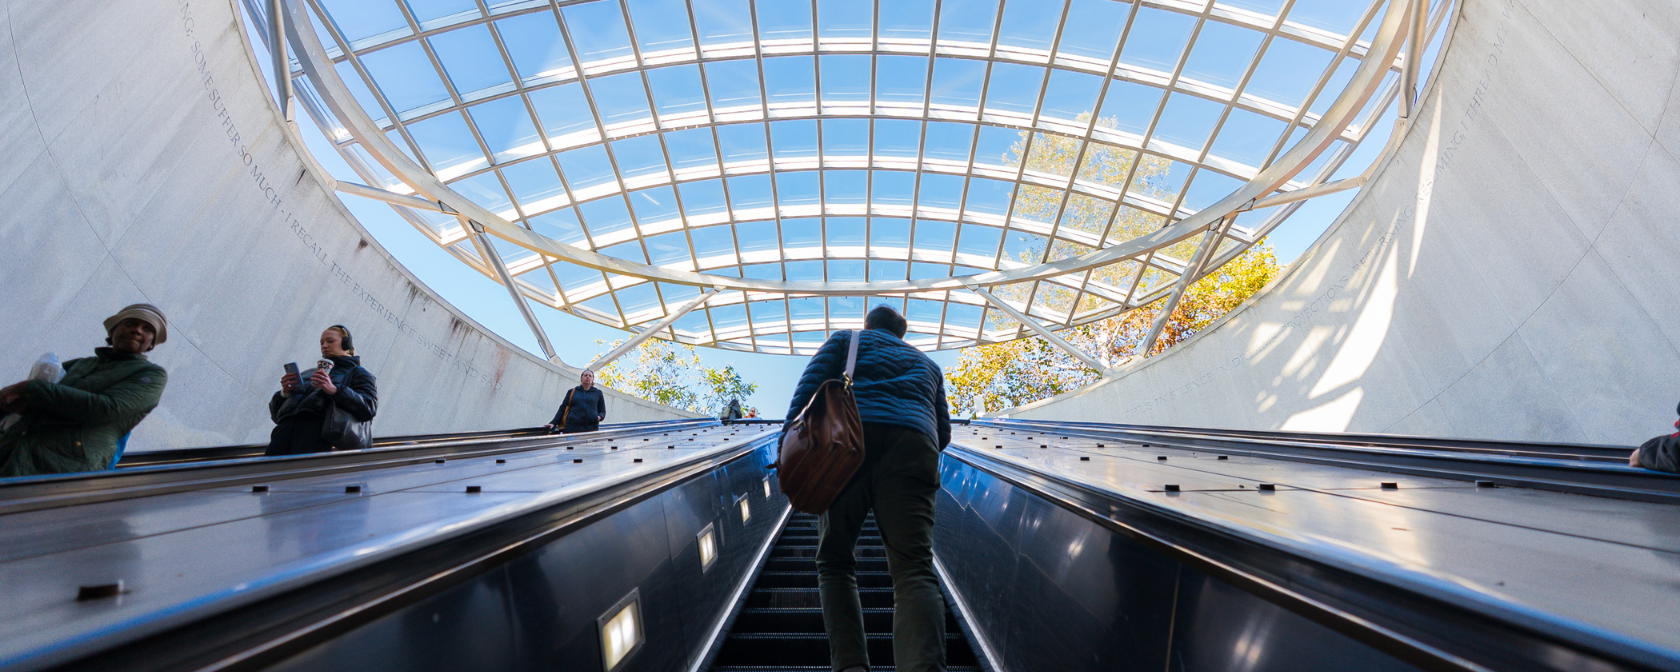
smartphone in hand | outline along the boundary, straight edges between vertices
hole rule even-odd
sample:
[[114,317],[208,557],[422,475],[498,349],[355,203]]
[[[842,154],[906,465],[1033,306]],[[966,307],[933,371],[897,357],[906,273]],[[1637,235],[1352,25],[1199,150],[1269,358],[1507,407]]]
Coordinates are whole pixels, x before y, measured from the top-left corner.
[[299,369],[296,362],[292,362],[284,365],[284,369],[286,373],[295,376],[299,375]]

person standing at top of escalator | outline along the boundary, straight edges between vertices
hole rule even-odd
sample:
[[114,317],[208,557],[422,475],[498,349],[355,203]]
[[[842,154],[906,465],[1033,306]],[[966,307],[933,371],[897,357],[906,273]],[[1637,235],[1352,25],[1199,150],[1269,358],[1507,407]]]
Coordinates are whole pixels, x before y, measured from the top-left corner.
[[297,373],[287,372],[281,379],[281,389],[273,395],[268,407],[275,425],[265,456],[279,456],[325,452],[332,450],[355,450],[369,447],[368,425],[377,412],[376,378],[359,364],[350,332],[341,325],[333,325],[322,332],[319,343],[322,360],[314,368]]
[[553,419],[545,427],[551,431],[559,430],[566,434],[597,431],[606,414],[604,391],[594,386],[594,372],[585,368],[580,375],[580,385],[568,391]]
[[133,304],[104,321],[109,347],[96,348],[94,357],[74,359],[63,363],[64,376],[56,382],[29,379],[0,389],[0,411],[18,414],[19,418],[0,435],[0,477],[24,476],[104,470],[112,467],[120,445],[136,425],[158,405],[167,380],[165,368],[148,361],[145,353],[167,340],[167,322],[160,310],[151,304]]

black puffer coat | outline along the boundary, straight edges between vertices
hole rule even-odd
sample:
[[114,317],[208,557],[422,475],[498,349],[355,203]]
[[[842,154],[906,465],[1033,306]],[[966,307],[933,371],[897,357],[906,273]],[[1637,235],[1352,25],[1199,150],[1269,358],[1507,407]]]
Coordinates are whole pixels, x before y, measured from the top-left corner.
[[377,393],[375,376],[359,365],[359,356],[330,357],[335,364],[328,376],[338,390],[336,394],[329,395],[314,386],[311,380],[315,368],[300,372],[302,388],[289,396],[277,391],[271,399],[269,406],[272,420],[278,423],[299,415],[315,415],[325,417],[331,404],[345,410],[359,422],[370,422],[377,413]]
[[[941,369],[919,350],[886,330],[863,330],[854,373],[854,393],[861,421],[866,424],[882,424],[899,426],[922,432],[942,450],[950,443],[951,433],[948,403]],[[839,331],[832,335],[811,359],[797,385],[786,418],[792,420],[801,413],[823,381],[839,378],[843,374],[852,331]]]

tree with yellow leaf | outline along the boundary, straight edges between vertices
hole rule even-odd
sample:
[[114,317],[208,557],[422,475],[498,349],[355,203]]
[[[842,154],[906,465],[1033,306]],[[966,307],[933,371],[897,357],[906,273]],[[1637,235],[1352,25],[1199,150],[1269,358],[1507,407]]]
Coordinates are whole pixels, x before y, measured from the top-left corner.
[[[1101,374],[1041,338],[1030,337],[964,349],[957,364],[946,372],[948,398],[956,415],[996,411],[1079,389],[1095,381]],[[1168,177],[1174,166],[1169,159],[1105,144],[1040,133],[1030,138],[1025,130],[1005,161],[1017,166],[1026,155],[1026,172],[1068,177],[1077,162],[1079,180],[1118,190],[1126,189],[1133,199],[1170,208],[1178,194]],[[1067,238],[1084,238],[1107,247],[1156,230],[1168,221],[1160,214],[1075,193],[1023,184],[1016,197],[1014,217],[1051,223]],[[1262,242],[1192,285],[1173,311],[1151,355],[1189,338],[1257,292],[1282,271],[1270,246]],[[1060,336],[1110,367],[1135,356],[1164,302],[1159,302],[1115,316],[1058,332]],[[1081,295],[1065,287],[1042,281],[994,287],[993,294],[1017,305],[1033,305],[1036,313],[1085,314],[1115,307],[1093,291]],[[1093,270],[1089,281],[1121,295],[1134,281],[1148,292],[1176,278],[1152,268],[1140,274],[1136,262],[1122,262]],[[1047,249],[1039,243],[1000,261],[1003,267],[1032,265],[1085,254],[1097,248],[1059,239]],[[1163,249],[1161,253],[1188,261],[1201,237],[1193,237]],[[998,311],[988,311],[987,331],[1018,326]],[[1113,126],[1103,118],[1098,125]]]

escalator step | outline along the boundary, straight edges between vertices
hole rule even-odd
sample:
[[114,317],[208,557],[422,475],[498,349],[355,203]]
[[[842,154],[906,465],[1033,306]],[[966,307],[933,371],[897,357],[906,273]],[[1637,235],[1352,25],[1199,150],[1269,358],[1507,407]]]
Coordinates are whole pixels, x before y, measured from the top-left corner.
[[[815,562],[819,532],[815,515],[796,514],[788,520],[710,668],[717,672],[819,672],[827,670],[828,647],[824,630]],[[873,671],[892,670],[891,632],[893,616],[893,594],[880,532],[871,517],[866,523],[856,551],[860,601],[863,610]],[[947,668],[955,672],[979,672],[975,654],[961,634],[953,610],[947,605]]]
[[[772,557],[767,560],[764,571],[797,571],[816,572],[816,566],[813,558]],[[887,572],[889,567],[885,558],[859,558],[856,567],[857,572]]]
[[[819,592],[816,588],[776,588],[774,589],[755,589],[749,594],[745,608],[821,608]],[[893,607],[893,593],[891,588],[860,588],[859,592],[862,608],[885,608],[889,609]]]
[[[772,548],[770,558],[815,558],[817,546],[813,545],[799,545],[777,546]],[[884,548],[858,547],[855,551],[855,557],[860,559],[869,558],[886,558],[886,552]]]
[[[755,588],[818,588],[818,574],[814,571],[766,571],[761,573]],[[892,588],[891,576],[884,572],[859,572],[855,575],[859,588]]]
[[[827,664],[829,656],[827,637],[821,634],[758,634],[745,633],[732,635],[724,642],[717,660],[720,664],[735,665],[792,665],[803,666]],[[886,634],[868,634],[866,639],[871,664],[893,665],[892,636]],[[977,661],[960,633],[947,633],[947,663],[953,665],[976,665]]]
[[[749,665],[745,666],[717,666],[710,668],[714,672],[830,672],[830,668],[826,665],[814,666],[790,666],[786,665],[758,666]],[[982,668],[976,665],[947,665],[948,672],[980,672]],[[895,667],[872,664],[870,672],[892,672]]]
[[[820,607],[807,608],[751,608],[743,609],[732,626],[731,633],[788,633],[821,634],[825,632]],[[865,629],[867,633],[887,634],[891,632],[893,620],[893,609],[887,608],[864,609]],[[946,632],[958,632],[959,628],[954,613],[947,609]]]

